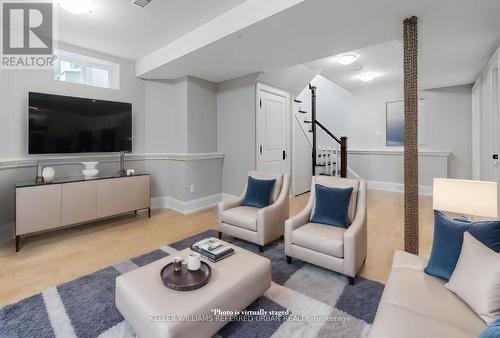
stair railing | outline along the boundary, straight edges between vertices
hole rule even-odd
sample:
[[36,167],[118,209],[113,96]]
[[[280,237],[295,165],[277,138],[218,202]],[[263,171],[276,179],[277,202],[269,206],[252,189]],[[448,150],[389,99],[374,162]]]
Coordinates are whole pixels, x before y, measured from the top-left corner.
[[[316,119],[316,87],[309,84],[309,88],[311,91],[311,120],[312,144],[312,175],[320,174],[334,176],[338,176],[343,178],[347,178],[347,137],[336,137],[332,132]],[[323,134],[326,134],[319,141],[327,144],[322,144],[318,146],[318,126]],[[319,172],[318,168],[322,168],[321,172]]]

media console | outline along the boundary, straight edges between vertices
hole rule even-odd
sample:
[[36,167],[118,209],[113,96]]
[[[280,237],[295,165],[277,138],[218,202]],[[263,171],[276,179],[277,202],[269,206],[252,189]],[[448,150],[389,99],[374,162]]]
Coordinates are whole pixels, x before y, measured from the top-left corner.
[[140,210],[148,210],[149,218],[151,215],[150,174],[136,174],[132,176],[122,176],[118,175],[100,176],[93,179],[86,179],[82,177],[57,179],[49,183],[37,184],[33,181],[16,184],[16,253],[20,248],[20,236],[52,230],[66,226],[86,223],[100,219]]

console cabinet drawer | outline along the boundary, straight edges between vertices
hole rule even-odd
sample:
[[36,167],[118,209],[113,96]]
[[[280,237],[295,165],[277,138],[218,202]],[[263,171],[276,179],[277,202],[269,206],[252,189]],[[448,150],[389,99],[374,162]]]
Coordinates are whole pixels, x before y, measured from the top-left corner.
[[21,235],[56,228],[62,226],[61,217],[61,185],[45,185],[47,186],[21,188],[16,190],[16,235]]

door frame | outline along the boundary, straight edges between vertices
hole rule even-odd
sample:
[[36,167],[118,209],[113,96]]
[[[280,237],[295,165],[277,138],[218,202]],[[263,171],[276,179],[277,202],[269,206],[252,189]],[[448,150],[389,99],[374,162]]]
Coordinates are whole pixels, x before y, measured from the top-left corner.
[[260,106],[261,93],[263,92],[279,96],[285,98],[286,114],[286,154],[287,152],[285,167],[286,165],[285,173],[291,176],[291,172],[292,170],[291,165],[292,161],[291,144],[291,93],[286,91],[261,82],[256,82],[256,107],[255,111],[256,117],[256,125],[255,160],[255,164],[256,170],[260,170],[259,166],[260,146],[260,140],[262,131],[259,130],[261,114],[259,114]]

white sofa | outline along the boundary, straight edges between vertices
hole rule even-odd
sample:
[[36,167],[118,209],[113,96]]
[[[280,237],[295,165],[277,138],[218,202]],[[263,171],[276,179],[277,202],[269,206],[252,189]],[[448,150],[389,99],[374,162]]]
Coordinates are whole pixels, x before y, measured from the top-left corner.
[[472,309],[453,293],[444,287],[446,282],[440,279],[426,274],[424,270],[427,264],[427,259],[404,252],[397,251],[394,256],[392,269],[385,288],[369,337],[376,338],[477,338],[487,325]]
[[[296,216],[286,221],[285,226],[285,253],[290,264],[292,257],[341,273],[349,277],[350,284],[354,284],[354,278],[367,257],[367,215],[366,182],[343,178],[324,176],[314,176],[312,180],[310,198],[305,208]],[[315,184],[331,187],[353,187],[348,213],[350,225],[347,229],[324,224],[310,223],[315,204]]]
[[289,215],[289,190],[290,180],[288,175],[251,171],[248,175],[258,179],[276,179],[276,181],[271,196],[271,204],[267,207],[261,209],[248,206],[241,206],[246,193],[247,186],[237,200],[223,202],[218,204],[219,228],[219,239],[225,234],[257,244],[261,253],[265,245],[283,236],[284,232],[284,224]]

